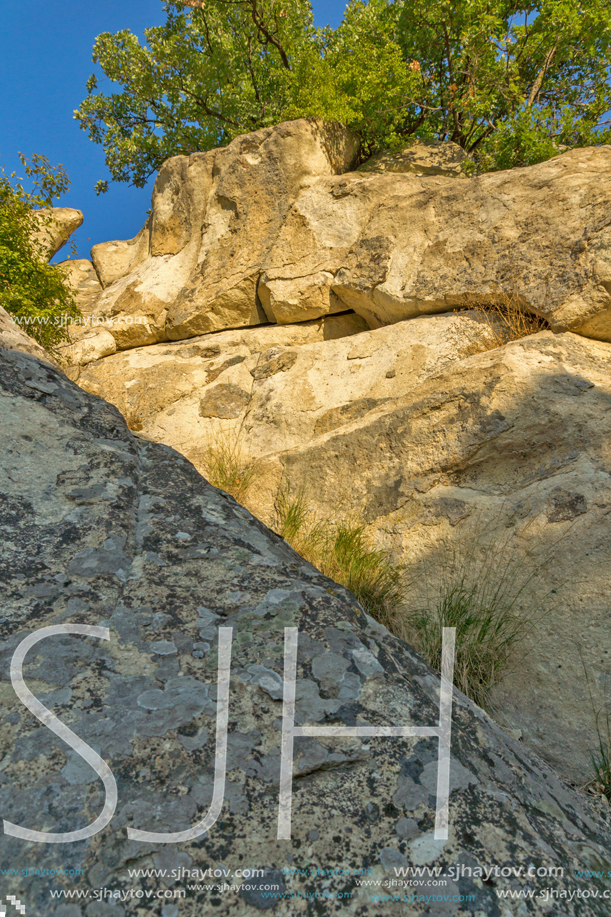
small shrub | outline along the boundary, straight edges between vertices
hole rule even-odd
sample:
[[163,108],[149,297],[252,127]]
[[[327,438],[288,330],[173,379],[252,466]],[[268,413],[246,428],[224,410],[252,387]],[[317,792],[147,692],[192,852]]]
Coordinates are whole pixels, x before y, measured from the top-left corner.
[[200,457],[200,463],[204,474],[208,481],[214,486],[229,493],[238,502],[243,502],[257,475],[257,463],[249,459],[245,454],[240,437],[224,431],[217,431],[213,436],[211,442]]
[[[0,304],[30,336],[47,348],[51,348],[68,339],[66,324],[69,318],[75,319],[80,316],[72,289],[61,266],[47,263],[44,242],[36,239],[33,229],[33,212],[52,207],[53,198],[58,198],[68,189],[69,181],[63,167],[52,168],[45,156],[35,155],[30,163],[21,155],[26,175],[33,180],[34,192],[26,192],[18,179],[14,184],[15,172],[8,176],[0,169]],[[52,208],[44,215],[38,216],[36,226],[43,236],[50,231],[53,223]]]
[[396,623],[406,598],[406,586],[404,582],[404,567],[392,561],[389,552],[373,547],[367,535],[365,525],[356,519],[320,520],[301,495],[291,498],[290,492],[283,492],[278,499],[278,531],[291,545],[294,549],[315,566],[325,575],[348,588],[368,613],[391,629],[396,629]]

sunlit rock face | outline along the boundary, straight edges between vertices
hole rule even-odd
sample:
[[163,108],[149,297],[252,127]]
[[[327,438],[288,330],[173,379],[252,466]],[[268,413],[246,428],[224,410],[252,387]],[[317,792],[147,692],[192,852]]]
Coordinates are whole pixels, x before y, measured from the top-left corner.
[[134,240],[96,245],[91,255],[103,288],[96,310],[114,323],[107,329],[121,349],[265,322],[296,323],[351,309],[363,316],[371,329],[420,315],[511,298],[523,309],[546,319],[554,331],[568,331],[611,342],[611,243],[606,215],[611,199],[611,147],[602,146],[569,151],[539,165],[467,178],[453,144],[427,146],[375,159],[351,172],[357,153],[356,141],[346,129],[300,120],[239,137],[223,149],[173,158],[164,164],[155,183],[150,218]]

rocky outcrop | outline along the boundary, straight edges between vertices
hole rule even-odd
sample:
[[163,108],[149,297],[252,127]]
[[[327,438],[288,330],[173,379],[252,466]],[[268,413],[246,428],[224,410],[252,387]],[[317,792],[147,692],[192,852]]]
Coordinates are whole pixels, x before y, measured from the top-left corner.
[[[357,401],[345,400],[343,424],[305,436],[300,444],[289,440],[287,450],[268,457],[263,488],[252,507],[267,519],[272,496],[289,485],[293,493],[303,491],[325,518],[338,509],[362,512],[378,539],[408,566],[412,607],[423,605],[423,592],[444,579],[444,557],[462,554],[467,576],[478,576],[466,563],[485,550],[499,577],[508,562],[533,576],[518,605],[526,619],[536,609],[546,609],[528,643],[529,651],[520,657],[492,700],[498,717],[564,773],[583,783],[591,772],[591,753],[598,747],[595,714],[608,709],[609,663],[605,648],[611,644],[607,588],[611,541],[608,529],[611,465],[607,444],[611,436],[611,346],[572,335],[545,332],[451,363],[402,394],[398,387],[393,399],[373,404],[359,417]],[[275,426],[290,428],[293,418],[283,416],[282,404],[306,404],[311,391],[323,389],[329,371],[322,362],[320,377],[312,367],[308,380],[291,367],[276,378],[276,391],[265,416],[270,442],[274,442]],[[244,442],[262,442],[264,431],[254,412],[244,422]],[[361,373],[376,359],[363,352]],[[360,335],[348,343],[357,351]],[[405,327],[432,321],[420,318]],[[280,362],[286,350],[275,354]]]
[[[357,155],[357,141],[345,128],[301,120],[237,138],[226,148],[169,159],[159,172],[153,192],[151,216],[138,236],[130,242],[111,242],[93,247],[92,260],[104,289],[96,305],[97,313],[113,320],[104,330],[113,336],[118,350],[164,340],[179,340],[214,331],[259,324],[267,320],[257,296],[257,282],[285,217],[300,192],[321,177],[348,170]],[[341,304],[333,311],[346,311]]]
[[[472,313],[428,317],[417,323],[405,322],[371,333],[358,315],[348,313],[295,325],[276,325],[204,336],[185,342],[157,345],[123,352],[80,368],[73,376],[86,391],[102,396],[117,406],[133,427],[152,439],[177,448],[201,469],[204,452],[219,432],[241,438],[251,458],[269,457],[294,448],[302,448],[322,434],[344,426],[417,387],[424,379],[469,354],[495,346],[494,330],[484,316]],[[271,478],[267,489],[258,481],[256,511],[270,522],[277,487]]]
[[[0,450],[3,638],[1,670],[3,706],[0,795],[5,831],[0,840],[3,893],[18,896],[29,917],[68,917],[149,912],[146,899],[184,888],[180,915],[250,915],[269,909],[280,915],[336,913],[341,896],[342,913],[371,917],[398,912],[391,896],[409,894],[409,914],[514,914],[496,892],[535,890],[523,913],[547,915],[557,899],[568,917],[603,915],[611,836],[605,823],[547,767],[457,692],[453,701],[449,836],[446,842],[433,839],[437,779],[436,738],[295,738],[291,839],[277,840],[284,628],[297,627],[296,723],[318,725],[429,726],[437,722],[439,679],[410,648],[365,615],[350,594],[322,576],[231,499],[209,486],[181,455],[132,435],[115,408],[83,392],[52,367],[24,354],[0,350],[0,430],[11,447]],[[8,667],[25,637],[57,625],[95,628],[88,636],[56,631],[31,646],[24,663],[25,686],[92,750],[88,759],[104,770],[106,792],[117,780],[115,817],[91,839],[37,844],[5,832],[16,827],[59,834],[83,829],[104,811],[105,792],[91,765],[26,711],[11,687]],[[169,844],[156,837],[143,841],[126,832],[185,832],[203,819],[211,803],[215,764],[215,734],[223,706],[217,682],[219,633],[224,639],[232,635],[225,793],[219,818],[205,833]],[[439,866],[443,877],[432,884],[397,886],[396,867]],[[587,413],[587,400],[598,396],[570,372],[549,376]],[[221,869],[228,887],[222,894],[195,888],[184,870]],[[481,406],[482,449],[492,448],[504,421]],[[596,346],[573,345],[596,374],[601,366]],[[544,373],[554,360],[554,339],[536,345]],[[475,378],[496,360],[487,354],[469,358]],[[507,353],[508,369],[488,391],[493,399],[511,369],[514,350]],[[164,877],[136,877],[134,869],[168,870]],[[438,413],[446,430],[452,413],[448,399]],[[243,868],[265,870],[255,878],[237,878]],[[115,893],[112,902],[92,896],[103,887]],[[37,869],[19,875],[34,850]],[[421,398],[433,398],[430,381],[422,384]],[[385,887],[360,884],[363,879],[396,883]],[[163,902],[163,916],[177,913],[175,904]],[[60,900],[61,889],[84,895]]]
[[[596,741],[596,716],[607,709],[609,666],[599,648],[610,639],[604,611],[610,546],[604,526],[609,460],[601,444],[606,433],[611,309],[609,206],[611,195],[611,146],[572,150],[536,166],[466,178],[464,157],[450,145],[416,144],[399,153],[374,158],[354,172],[356,148],[350,132],[303,119],[238,138],[225,149],[168,160],[157,178],[150,217],[135,240],[95,246],[86,303],[97,323],[71,330],[68,374],[87,390],[114,402],[136,432],[177,448],[201,470],[208,445],[215,436],[237,436],[257,464],[258,484],[248,496],[249,507],[270,524],[280,491],[305,492],[321,514],[364,512],[372,533],[422,580],[437,555],[480,537],[506,544],[525,570],[533,562],[553,600],[532,654],[522,657],[494,697],[498,717],[573,779],[586,782]],[[537,314],[553,330],[492,350],[501,339],[480,309],[493,305]],[[559,571],[586,570],[587,588]],[[558,657],[566,643],[578,648],[568,661]]]
[[102,286],[92,262],[86,259],[76,259],[64,261],[60,263],[70,285],[74,291],[77,305],[84,318],[89,318],[94,314],[95,306],[97,300],[102,291]]
[[115,353],[117,349],[115,338],[108,330],[108,318],[98,311],[97,304],[103,289],[95,267],[91,260],[84,259],[64,261],[60,264],[75,295],[76,304],[81,314],[80,318],[65,327],[71,344],[61,346],[60,351],[65,359],[67,372],[70,368],[79,366]]
[[68,240],[71,234],[82,225],[83,215],[81,211],[72,208],[55,207],[33,212],[33,236],[40,246],[44,256],[49,260],[59,251]]
[[246,414],[256,380],[257,369],[263,353],[273,353],[274,348],[290,348],[292,353],[308,344],[348,337],[364,330],[365,322],[352,312],[294,326],[265,326],[258,328],[223,332],[210,337],[204,336],[184,342],[151,346],[116,354],[113,358],[96,361],[84,367],[69,367],[66,372],[91,394],[105,393],[105,397],[118,407],[132,428],[155,440],[182,450],[201,471],[203,454],[221,428],[224,434],[236,436]]
[[[223,149],[167,160],[156,179],[150,218],[134,240],[95,245],[91,256],[103,288],[95,310],[113,323],[99,332],[104,339],[97,352],[108,351],[110,333],[118,350],[267,322],[283,324],[305,321],[353,309],[374,328],[417,316],[488,303],[511,304],[545,319],[554,331],[569,331],[595,339],[611,341],[611,238],[606,216],[611,198],[611,146],[571,150],[536,166],[466,178],[463,172],[465,157],[453,144],[418,143],[397,154],[382,154],[350,173],[357,151],[354,139],[344,128],[300,120],[240,137]],[[76,347],[72,358],[79,362],[84,355]]]
[[571,151],[536,166],[453,181],[446,178],[354,173],[318,182],[299,196],[283,226],[258,289],[269,320],[297,321],[301,304],[309,311],[311,301],[334,297],[364,317],[373,328],[425,313],[443,312],[458,306],[515,298],[523,309],[544,317],[555,331],[570,330],[596,339],[611,340],[611,297],[609,293],[609,240],[605,214],[611,190],[611,146]]

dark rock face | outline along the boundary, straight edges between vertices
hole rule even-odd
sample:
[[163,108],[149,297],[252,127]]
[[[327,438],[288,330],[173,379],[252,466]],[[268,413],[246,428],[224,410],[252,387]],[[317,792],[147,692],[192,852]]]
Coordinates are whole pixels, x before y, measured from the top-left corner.
[[[28,712],[10,685],[10,660],[24,637],[54,624],[108,628],[108,639],[61,632],[41,640],[26,655],[23,671],[28,690],[110,766],[118,790],[114,818],[95,836],[74,842],[42,843],[4,834],[0,839],[0,895],[15,895],[26,907],[27,917],[199,917],[203,914],[325,914],[587,915],[608,914],[608,879],[577,877],[575,870],[611,871],[610,830],[583,798],[562,785],[553,772],[460,695],[454,695],[449,840],[434,841],[437,738],[296,738],[294,756],[291,840],[277,840],[285,628],[298,627],[296,724],[430,727],[438,722],[438,678],[410,648],[366,616],[350,594],[321,575],[230,498],[208,485],[188,462],[171,449],[134,437],[115,408],[81,391],[51,366],[19,352],[0,351],[0,592],[2,596],[0,800],[4,821],[35,832],[76,832],[96,820],[105,807],[105,788],[92,766]],[[214,778],[220,632],[232,629],[225,794],[219,818],[206,833],[178,844],[136,840],[130,832],[186,832],[203,819],[211,805]],[[412,866],[439,868],[443,878],[409,880],[396,871]],[[540,897],[504,900],[497,892],[526,889]],[[574,494],[558,495],[558,511],[581,506]]]

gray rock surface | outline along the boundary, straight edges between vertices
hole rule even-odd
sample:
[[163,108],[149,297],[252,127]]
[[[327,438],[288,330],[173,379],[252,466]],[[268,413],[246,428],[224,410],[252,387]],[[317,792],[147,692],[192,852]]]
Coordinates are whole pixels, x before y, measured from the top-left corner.
[[[610,871],[610,829],[584,798],[561,783],[552,771],[459,694],[454,697],[449,841],[433,841],[437,743],[435,739],[296,739],[292,840],[276,840],[282,702],[277,698],[282,669],[284,627],[298,626],[297,723],[431,726],[438,718],[438,678],[409,647],[366,616],[349,593],[323,577],[231,499],[209,486],[174,450],[134,437],[115,408],[82,391],[51,366],[17,351],[0,351],[0,511],[2,600],[0,798],[3,819],[29,829],[63,832],[84,827],[101,813],[105,793],[91,768],[24,709],[9,684],[9,661],[23,637],[46,626],[66,623],[108,627],[111,640],[63,635],[46,638],[27,657],[23,677],[32,692],[107,761],[118,783],[118,804],[112,822],[91,840],[43,845],[4,835],[0,838],[0,868],[48,870],[34,875],[2,874],[3,895],[14,894],[27,906],[27,917],[198,917],[211,914],[251,917],[268,908],[278,915],[495,915],[607,915],[608,878],[579,878],[574,870]],[[201,818],[210,804],[214,765],[218,626],[233,629],[226,792],[220,818],[204,837],[175,845],[129,839],[125,830],[184,831]],[[409,905],[388,900],[399,887],[362,885],[360,881],[398,882],[396,870],[410,865],[440,867],[446,876],[417,887]],[[229,890],[197,890],[181,870],[218,869]],[[560,896],[502,901],[496,892],[523,889]],[[164,878],[130,876],[129,869],[167,869]],[[234,875],[244,867],[265,872],[247,882]],[[49,894],[64,889],[90,896],[62,900]],[[94,899],[100,889],[110,890],[111,898]],[[172,899],[173,890],[184,888],[185,899]],[[269,900],[270,884],[284,897]],[[478,878],[481,866],[494,871]]]

